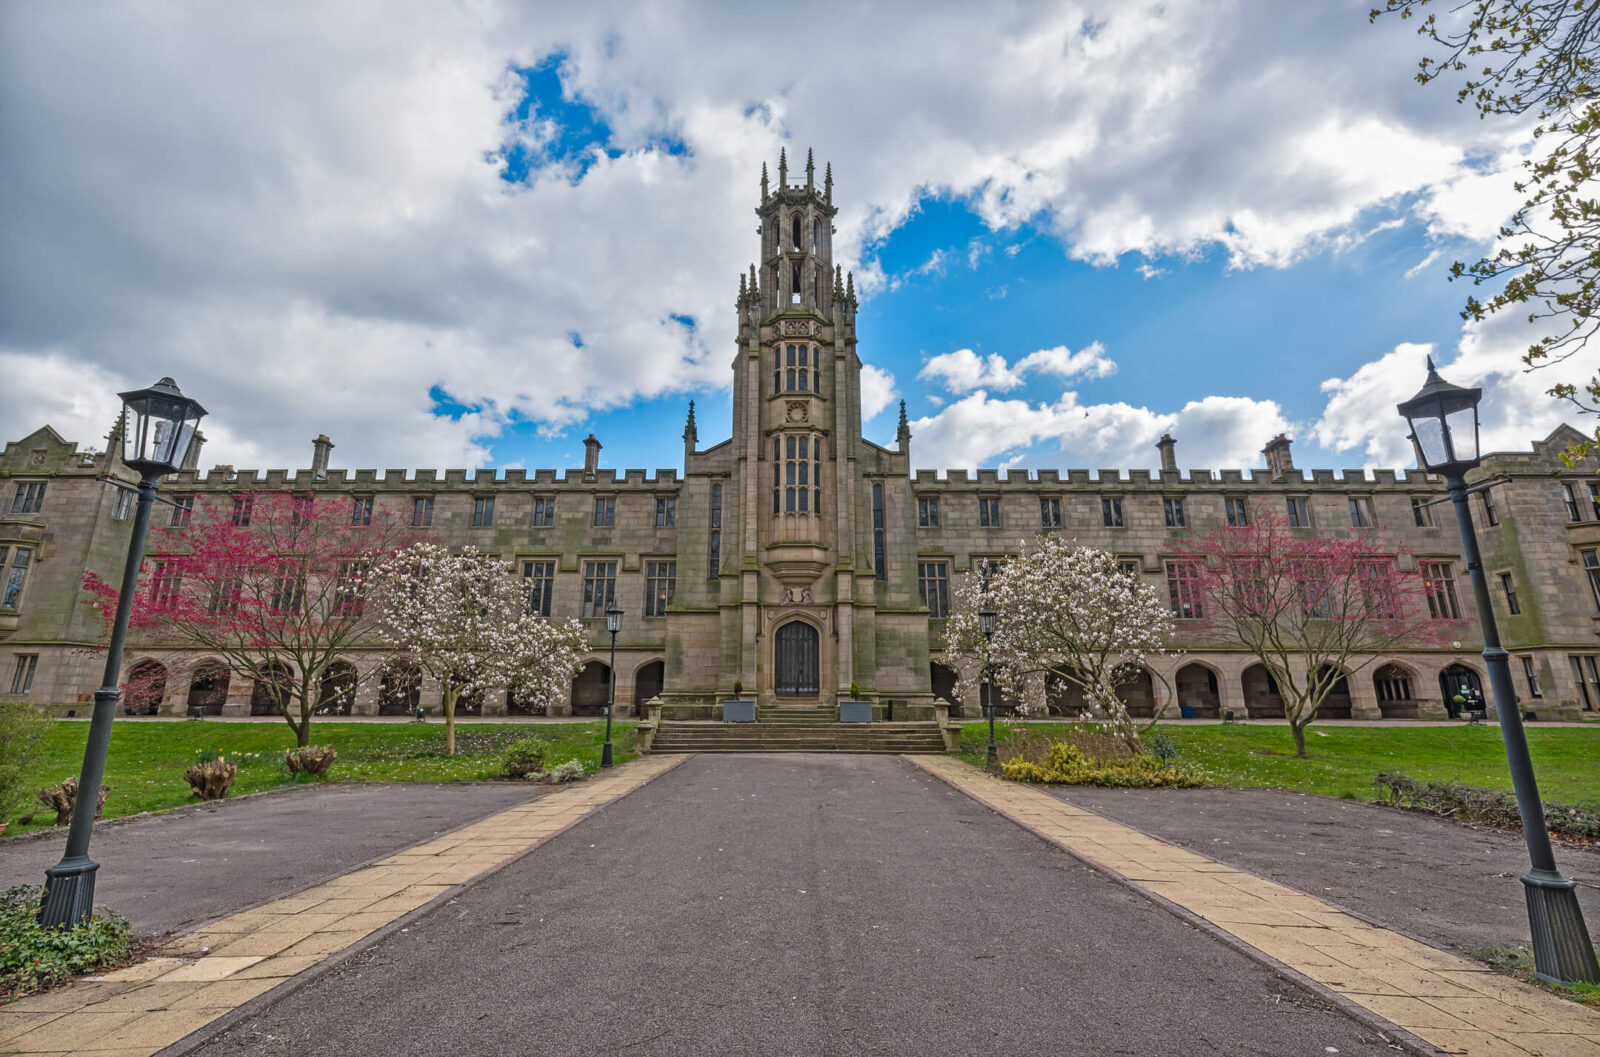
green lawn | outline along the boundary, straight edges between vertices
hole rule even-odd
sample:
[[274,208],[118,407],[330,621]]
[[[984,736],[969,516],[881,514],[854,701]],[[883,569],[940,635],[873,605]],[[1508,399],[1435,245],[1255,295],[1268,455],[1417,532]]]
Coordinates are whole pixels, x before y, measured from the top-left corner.
[[[504,746],[521,737],[538,736],[552,743],[547,765],[579,758],[591,773],[598,768],[604,729],[603,720],[553,724],[461,724],[456,727],[457,756],[443,755],[444,723],[434,720],[421,725],[399,720],[391,723],[317,722],[313,727],[313,743],[334,745],[340,753],[327,778],[333,781],[474,781],[497,775]],[[295,741],[286,723],[152,722],[120,718],[114,723],[105,779],[112,786],[104,811],[108,818],[196,803],[182,774],[200,752],[224,754],[240,764],[233,795],[260,791],[292,782],[280,758]],[[88,729],[87,722],[57,721],[43,738],[26,780],[29,789],[55,784],[79,773]],[[635,757],[633,723],[617,722],[613,728],[615,759],[619,763]],[[48,828],[54,820],[53,810],[41,809],[32,826],[22,827],[12,818],[9,834]],[[38,805],[30,805],[17,813],[25,816]]]
[[[1218,785],[1281,788],[1338,797],[1374,798],[1373,776],[1382,771],[1400,771],[1420,780],[1445,781],[1509,791],[1510,779],[1498,728],[1493,725],[1448,727],[1310,727],[1306,759],[1295,759],[1289,729],[1279,726],[1209,725],[1160,727],[1179,748],[1179,760],[1201,767]],[[1600,728],[1528,728],[1527,735],[1540,790],[1549,801],[1600,803]],[[988,733],[984,723],[964,724],[961,745],[963,759],[981,764]],[[1065,728],[1066,724],[1027,724],[1027,729],[1038,734]]]

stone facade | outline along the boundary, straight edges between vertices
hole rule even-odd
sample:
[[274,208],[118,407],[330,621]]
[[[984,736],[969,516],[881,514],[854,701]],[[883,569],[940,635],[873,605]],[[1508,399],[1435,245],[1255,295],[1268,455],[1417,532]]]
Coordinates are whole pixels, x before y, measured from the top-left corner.
[[[938,585],[1047,531],[1113,552],[1158,584],[1191,535],[1226,519],[1230,502],[1309,518],[1309,531],[1367,535],[1413,562],[1447,562],[1465,627],[1459,648],[1392,652],[1360,669],[1324,715],[1440,717],[1460,680],[1483,680],[1473,601],[1450,508],[1440,481],[1418,472],[1295,470],[1286,437],[1267,442],[1265,471],[1178,469],[1181,439],[1161,438],[1161,470],[933,471],[915,468],[903,409],[893,448],[863,438],[854,282],[832,263],[832,172],[819,182],[809,158],[802,181],[780,159],[775,187],[762,175],[759,260],[739,282],[732,437],[702,449],[691,403],[681,471],[601,468],[599,441],[589,437],[581,470],[342,470],[329,468],[333,442],[317,437],[309,470],[186,469],[163,481],[162,496],[222,499],[238,491],[291,489],[370,498],[409,520],[421,499],[430,507],[427,529],[446,542],[500,553],[526,571],[549,562],[553,615],[580,614],[587,572],[615,562],[615,596],[628,612],[617,645],[617,703],[624,714],[659,693],[672,715],[701,715],[738,690],[761,701],[830,705],[858,682],[864,695],[908,718],[930,714],[935,698],[951,696]],[[129,474],[111,455],[81,451],[45,425],[0,453],[0,591],[17,582],[0,611],[0,697],[7,692],[67,710],[88,705],[101,661],[90,653],[101,624],[77,586],[85,569],[116,582],[128,542]],[[1544,718],[1571,718],[1600,708],[1600,570],[1600,477],[1564,469],[1557,455],[1573,432],[1564,427],[1525,452],[1492,454],[1474,474],[1473,512],[1522,707]],[[1126,691],[1137,709],[1175,705],[1199,715],[1271,715],[1275,692],[1252,658],[1217,647],[1181,619],[1177,655]],[[605,697],[606,634],[598,616],[589,621],[596,647],[566,709],[591,712]],[[375,678],[379,654],[352,655],[357,714],[408,701]],[[201,690],[226,713],[249,712],[252,688],[239,682]],[[672,571],[672,588],[664,613],[647,615],[648,574]],[[152,659],[188,672],[200,658],[165,657],[134,640],[127,669]],[[161,709],[181,714],[193,690],[186,676],[167,685]],[[415,700],[436,705],[438,688],[423,684]],[[484,713],[505,712],[504,697],[483,702]],[[157,526],[173,508],[157,506]]]

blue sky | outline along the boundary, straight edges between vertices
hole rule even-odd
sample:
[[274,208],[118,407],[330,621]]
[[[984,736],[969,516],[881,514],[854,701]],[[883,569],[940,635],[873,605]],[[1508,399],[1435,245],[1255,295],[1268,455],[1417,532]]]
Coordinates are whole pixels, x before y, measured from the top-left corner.
[[1148,467],[1161,432],[1173,432],[1183,466],[1254,466],[1268,437],[1287,430],[1301,466],[1399,465],[1409,457],[1392,405],[1415,390],[1428,348],[1455,382],[1486,385],[1486,443],[1521,448],[1563,418],[1542,391],[1559,378],[1520,374],[1516,358],[1532,336],[1513,319],[1463,327],[1447,264],[1491,248],[1530,140],[1527,127],[1479,120],[1444,87],[1413,83],[1420,43],[1408,25],[1369,22],[1361,0],[1290,6],[1265,0],[1115,0],[977,5],[929,0],[910,21],[898,9],[819,0],[778,35],[771,21],[718,1],[633,7],[484,2],[376,8],[286,0],[237,19],[226,5],[168,9],[159,19],[115,4],[88,18],[70,5],[0,6],[0,416],[19,437],[44,422],[85,445],[101,444],[120,392],[169,374],[208,406],[206,462],[265,468],[308,466],[312,436],[330,434],[336,463],[351,468],[575,466],[591,430],[614,467],[676,467],[686,403],[695,398],[703,444],[726,436],[735,290],[754,253],[759,169],[787,147],[798,169],[807,147],[835,168],[839,260],[856,273],[872,438],[892,437],[894,400],[907,400],[918,467]]

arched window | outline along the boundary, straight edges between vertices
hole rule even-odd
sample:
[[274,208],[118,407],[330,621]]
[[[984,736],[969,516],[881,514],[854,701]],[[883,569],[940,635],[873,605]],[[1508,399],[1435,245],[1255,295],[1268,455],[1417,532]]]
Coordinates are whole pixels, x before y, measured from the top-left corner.
[[792,249],[797,252],[801,251],[802,247],[802,220],[799,213],[795,213],[792,217],[791,231],[792,237]]
[[813,253],[819,252],[820,241],[819,232],[820,234],[819,220],[814,217],[811,224],[811,249]]
[[800,304],[802,300],[802,269],[800,263],[794,263],[791,268],[791,304]]

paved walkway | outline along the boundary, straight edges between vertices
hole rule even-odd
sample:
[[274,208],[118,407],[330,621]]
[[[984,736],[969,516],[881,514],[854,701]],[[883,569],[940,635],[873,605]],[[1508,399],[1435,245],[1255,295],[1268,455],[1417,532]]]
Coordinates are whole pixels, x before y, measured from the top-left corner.
[[[1529,922],[1521,885],[1513,881],[1528,870],[1528,854],[1521,835],[1366,803],[1271,789],[1104,789],[1089,787],[1054,787],[1052,795],[1199,854],[1316,897],[1430,945],[1468,954],[1479,945],[1530,944]],[[1579,882],[1578,900],[1591,927],[1600,928],[1600,850],[1557,846],[1556,856],[1563,873]]]
[[[96,902],[125,914],[140,933],[157,935],[192,928],[218,918],[297,891],[506,808],[543,795],[554,787],[509,783],[410,784],[333,783],[283,787],[272,792],[186,808],[175,812],[102,822],[95,827],[90,854],[98,863]],[[67,834],[64,825],[40,835],[0,842],[0,885],[43,884],[45,869],[61,859]]]
[[[1335,910],[1318,900],[1137,832],[1032,787],[1001,782],[948,757],[764,756],[647,757],[200,930],[143,964],[0,1008],[0,1051],[145,1057],[183,1039],[176,1052],[211,1055],[606,1054],[1083,1054],[1372,1055],[1427,1048],[1379,1018],[1466,1057],[1600,1055],[1600,1015]],[[985,804],[1022,825],[1004,825]]]
[[1337,993],[1448,1052],[1469,1057],[1600,1057],[1600,1011],[1590,1010],[1385,929],[1376,928],[1317,899],[1177,847],[1060,800],[1041,789],[999,779],[948,757],[917,757],[916,763],[969,795],[1088,862],[1131,881]]
[[[653,757],[500,813],[288,897],[220,920],[163,948],[161,955],[129,968],[0,1007],[0,1049],[17,1054],[95,1054],[101,1057],[148,1057],[396,921],[520,855],[677,764],[682,757]],[[372,1016],[382,1016],[388,1002],[370,1007]]]

